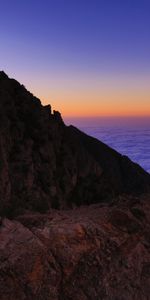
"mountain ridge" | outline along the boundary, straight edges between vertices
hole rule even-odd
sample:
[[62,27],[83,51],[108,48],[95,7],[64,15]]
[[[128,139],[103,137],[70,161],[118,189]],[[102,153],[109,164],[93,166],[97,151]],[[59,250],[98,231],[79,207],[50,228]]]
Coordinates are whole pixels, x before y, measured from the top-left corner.
[[0,72],[0,300],[119,300],[148,300],[150,292],[150,240],[149,236],[150,228],[150,175],[128,158],[120,154],[103,143],[85,134],[73,126],[65,126],[60,113],[55,111],[52,113],[50,105],[42,106],[40,100],[34,96],[15,80],[9,78],[4,72]]
[[70,207],[76,205],[96,203],[110,199],[117,195],[125,193],[130,194],[136,194],[148,192],[150,184],[150,175],[139,166],[98,140],[88,136],[73,126],[66,126],[63,121],[60,113],[56,111],[52,113],[50,105],[43,106],[38,98],[31,93],[27,91],[25,87],[15,80],[8,77],[4,72],[0,72],[0,146],[1,159],[0,180],[0,193],[1,199],[0,208],[0,212],[4,214],[15,213],[19,209],[25,209],[41,211],[46,211],[52,207],[57,208]]

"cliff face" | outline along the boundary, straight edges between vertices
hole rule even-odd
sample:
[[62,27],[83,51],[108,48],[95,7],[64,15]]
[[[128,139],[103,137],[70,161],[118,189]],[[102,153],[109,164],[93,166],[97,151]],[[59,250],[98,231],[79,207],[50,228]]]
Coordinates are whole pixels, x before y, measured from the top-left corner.
[[61,115],[57,112],[51,113],[51,106],[42,106],[39,100],[30,93],[21,85],[13,79],[9,79],[4,72],[0,72],[0,214],[7,216],[12,216],[20,213],[25,209],[42,212],[46,211],[50,208],[61,208],[70,207],[74,205],[89,204],[104,201],[111,199],[116,195],[124,193],[129,194],[136,194],[145,192],[149,189],[150,183],[150,175],[146,173],[143,169],[104,144],[93,138],[86,135],[72,126],[67,127],[63,122]]

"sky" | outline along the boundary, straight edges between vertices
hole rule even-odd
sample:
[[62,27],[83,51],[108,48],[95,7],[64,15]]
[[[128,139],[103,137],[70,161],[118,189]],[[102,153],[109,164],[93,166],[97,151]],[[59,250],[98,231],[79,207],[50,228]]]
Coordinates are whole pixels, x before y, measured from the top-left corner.
[[31,0],[22,1],[18,0],[0,0],[0,69],[5,71],[10,76],[22,83],[35,95],[41,99],[43,104],[51,104],[53,109],[61,111],[63,117],[90,116],[150,116],[150,0],[48,0],[39,1]]

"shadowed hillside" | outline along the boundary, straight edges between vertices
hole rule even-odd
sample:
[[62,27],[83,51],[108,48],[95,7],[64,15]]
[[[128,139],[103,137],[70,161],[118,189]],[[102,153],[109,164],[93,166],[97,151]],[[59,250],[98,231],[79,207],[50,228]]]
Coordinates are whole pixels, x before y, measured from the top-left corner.
[[121,155],[101,142],[81,132],[76,128],[72,126],[66,127],[59,112],[51,113],[51,106],[42,106],[40,100],[35,97],[14,79],[9,79],[5,72],[0,72],[0,212],[5,215],[12,215],[26,209],[38,211],[42,212],[47,210],[51,207],[58,208],[70,207],[74,204],[89,204],[103,201],[107,201],[116,195],[124,193],[131,194],[139,194],[147,191],[150,185],[150,175],[145,172],[142,168],[132,162],[126,157]]
[[150,175],[139,166],[96,139],[88,136],[72,126],[66,127],[59,112],[51,113],[51,106],[42,106],[39,100],[30,93],[14,79],[9,79],[4,72],[0,72],[0,300],[11,300],[148,300],[150,293],[149,283],[150,273],[150,240],[149,236],[150,228],[150,194],[144,194],[150,190]]

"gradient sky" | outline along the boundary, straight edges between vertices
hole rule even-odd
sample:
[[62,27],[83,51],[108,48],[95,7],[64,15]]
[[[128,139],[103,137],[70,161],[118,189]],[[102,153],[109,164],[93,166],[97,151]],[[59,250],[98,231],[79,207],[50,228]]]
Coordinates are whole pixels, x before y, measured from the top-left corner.
[[45,0],[41,1],[29,0],[24,1],[18,0],[0,1],[0,69],[5,71],[9,76],[15,78],[22,83],[31,91],[42,100],[43,104],[50,103],[54,109],[62,111],[63,116],[85,116],[130,115],[146,115],[150,116],[150,0],[52,0]]

